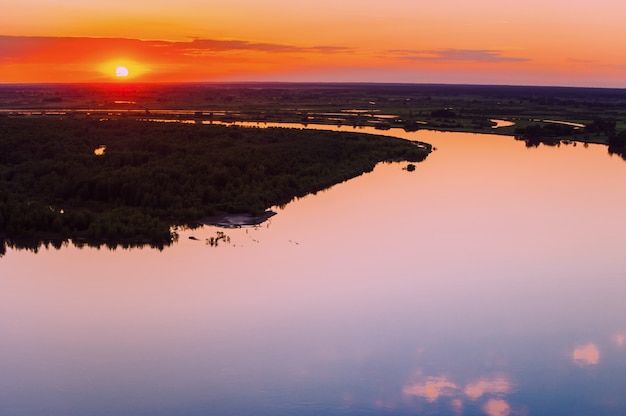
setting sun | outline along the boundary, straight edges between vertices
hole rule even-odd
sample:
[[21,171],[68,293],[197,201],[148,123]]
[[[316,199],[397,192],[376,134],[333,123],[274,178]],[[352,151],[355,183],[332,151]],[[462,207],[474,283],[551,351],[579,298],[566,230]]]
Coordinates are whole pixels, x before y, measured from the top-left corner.
[[[325,0],[314,2],[267,1],[207,2],[184,0],[176,2],[124,1],[80,1],[9,0],[10,7],[3,7],[0,19],[0,83],[137,81],[146,82],[270,81],[445,83],[626,87],[626,55],[618,52],[624,49],[622,17],[626,8],[622,2],[602,0],[598,3],[557,1],[522,3],[513,1],[495,8],[493,0],[438,2],[414,2],[403,0],[360,2],[357,14],[352,3]],[[106,71],[99,71],[99,64],[118,61]],[[128,68],[129,75],[116,74],[117,66]],[[532,34],[526,33],[529,20],[533,22]]]
[[135,81],[144,79],[145,75],[151,71],[150,66],[132,59],[124,58],[120,58],[102,62],[97,66],[97,70],[103,79],[116,79],[120,81],[129,80]]
[[115,71],[115,75],[118,77],[126,77],[129,75],[129,71],[127,67],[123,66],[118,66]]

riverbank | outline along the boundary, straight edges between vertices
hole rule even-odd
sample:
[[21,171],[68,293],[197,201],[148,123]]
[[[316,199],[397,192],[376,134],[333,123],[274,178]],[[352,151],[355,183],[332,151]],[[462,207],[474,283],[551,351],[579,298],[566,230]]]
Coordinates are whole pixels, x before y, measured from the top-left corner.
[[[616,134],[626,129],[626,89],[467,85],[320,83],[244,83],[224,84],[216,83],[194,84],[132,84],[0,85],[0,114],[21,117],[63,117],[175,119],[182,122],[199,123],[224,122],[295,123],[305,127],[322,124],[350,127],[372,127],[382,131],[397,127],[412,132],[420,129],[514,135],[515,127],[493,128],[493,119],[512,121],[522,128],[532,124],[546,125],[557,121],[587,126],[600,118],[615,121]],[[577,132],[561,139],[607,144],[608,137],[602,132]]]
[[260,129],[215,125],[142,122],[124,119],[114,120],[0,117],[0,218],[0,235],[11,244],[23,241],[64,241],[68,239],[89,241],[169,243],[174,237],[170,231],[173,226],[197,223],[198,219],[226,214],[248,213],[255,217],[262,216],[268,207],[285,204],[294,198],[314,193],[372,170],[377,163],[388,160],[423,161],[430,152],[430,145],[396,138],[351,132],[273,128]]

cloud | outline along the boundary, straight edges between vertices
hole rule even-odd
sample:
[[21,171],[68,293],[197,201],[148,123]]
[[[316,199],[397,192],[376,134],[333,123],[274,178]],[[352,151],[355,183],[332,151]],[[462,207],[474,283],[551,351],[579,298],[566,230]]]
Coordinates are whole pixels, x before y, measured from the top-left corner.
[[282,44],[264,43],[260,43],[238,40],[217,40],[195,39],[190,42],[177,42],[175,45],[184,49],[200,49],[216,51],[237,50],[250,50],[275,53],[323,53],[327,54],[352,52],[352,48],[332,46],[318,46],[306,47]]
[[585,366],[598,365],[600,358],[600,353],[598,348],[594,343],[590,343],[585,345],[576,347],[572,354],[572,358],[575,364],[579,366]]
[[589,59],[571,58],[567,59],[567,61],[574,63],[585,64],[589,64],[596,63],[597,61]]
[[6,61],[39,60],[45,62],[51,61],[55,62],[58,57],[68,58],[66,52],[80,52],[89,56],[108,54],[127,55],[147,57],[160,56],[164,57],[181,56],[200,56],[230,52],[244,51],[274,54],[329,54],[348,53],[353,50],[347,47],[322,45],[314,46],[305,46],[257,42],[241,40],[195,39],[187,41],[146,40],[126,38],[61,37],[0,36],[0,61]]
[[487,62],[520,62],[529,61],[530,59],[522,57],[512,57],[504,56],[502,51],[498,50],[478,49],[451,49],[423,50],[391,50],[387,51],[389,54],[394,55],[400,59],[411,60],[434,61],[464,61]]
[[612,341],[616,346],[620,347],[624,347],[626,344],[626,334],[621,333],[617,333],[612,336]]

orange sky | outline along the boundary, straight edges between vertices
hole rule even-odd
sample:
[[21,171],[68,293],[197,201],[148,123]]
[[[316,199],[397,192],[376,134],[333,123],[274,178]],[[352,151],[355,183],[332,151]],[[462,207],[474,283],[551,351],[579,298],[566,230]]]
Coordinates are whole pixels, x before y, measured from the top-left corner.
[[0,82],[87,82],[116,81],[115,67],[128,66],[130,81],[329,81],[567,85],[626,87],[626,32],[622,21],[626,7],[619,0],[502,2],[493,0],[464,1],[402,0],[345,2],[322,0],[271,0],[265,1],[237,0],[225,2],[197,0],[160,1],[133,0],[81,1],[10,0],[4,2],[0,19]]

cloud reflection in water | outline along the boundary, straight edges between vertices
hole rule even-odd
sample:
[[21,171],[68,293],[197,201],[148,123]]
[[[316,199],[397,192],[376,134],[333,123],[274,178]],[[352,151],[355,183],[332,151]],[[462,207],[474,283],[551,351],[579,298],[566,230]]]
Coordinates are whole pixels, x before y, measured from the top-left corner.
[[626,335],[622,333],[617,333],[612,336],[612,341],[616,346],[620,347],[624,347],[626,344]]
[[463,412],[464,405],[462,400],[457,398],[452,400],[451,405],[453,412],[458,415],[461,415]]
[[509,404],[505,400],[499,399],[490,399],[483,407],[484,412],[489,416],[509,416],[511,413],[511,409]]
[[592,343],[588,343],[588,344],[576,347],[572,355],[572,358],[575,364],[582,367],[586,366],[597,365],[600,360],[600,352],[597,346]]
[[403,393],[408,396],[414,396],[426,398],[430,402],[434,402],[441,396],[453,396],[457,394],[458,388],[456,384],[448,380],[444,375],[440,377],[428,377],[426,382],[420,383],[419,382],[408,385],[403,388]]
[[512,389],[512,384],[503,375],[491,378],[484,378],[467,385],[464,391],[465,393],[470,399],[475,400],[487,394],[502,395],[510,393]]
[[431,403],[446,397],[451,399],[451,404],[452,411],[456,414],[462,414],[464,407],[464,400],[475,401],[483,398],[488,399],[482,407],[482,409],[487,416],[508,416],[511,412],[511,407],[504,397],[512,392],[513,386],[508,377],[504,375],[495,375],[487,377],[483,377],[469,383],[464,388],[451,380],[446,376],[432,377],[428,377],[424,380],[413,382],[404,386],[403,393],[405,396],[421,398],[425,399]]

